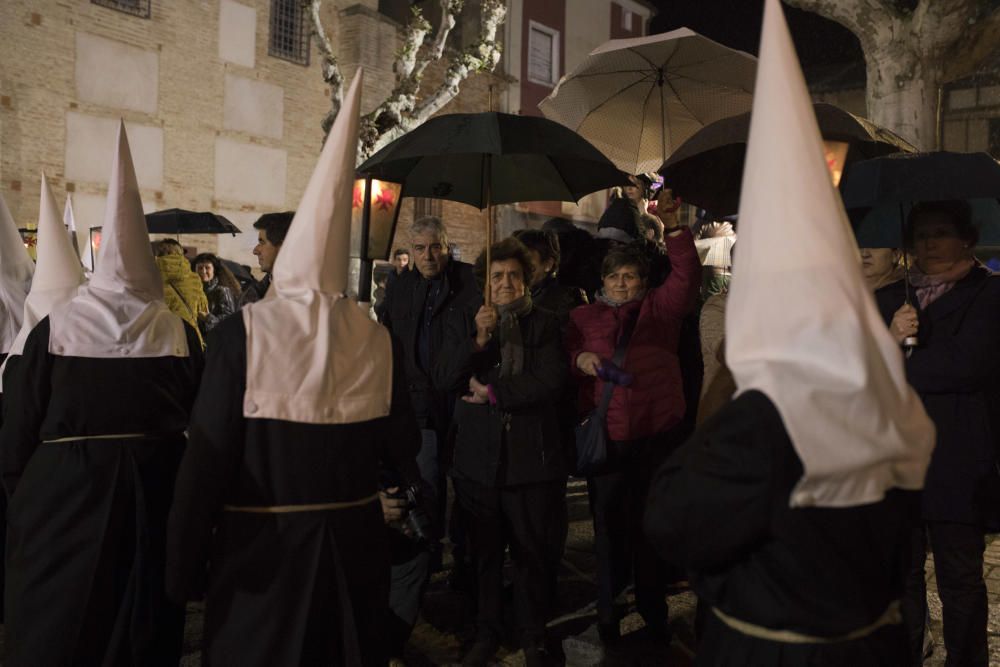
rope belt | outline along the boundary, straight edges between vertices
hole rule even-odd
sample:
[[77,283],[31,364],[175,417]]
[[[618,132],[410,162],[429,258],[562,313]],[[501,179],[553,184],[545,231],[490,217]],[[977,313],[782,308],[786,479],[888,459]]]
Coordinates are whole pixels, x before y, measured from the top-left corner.
[[270,506],[241,506],[225,505],[223,509],[229,512],[254,513],[277,514],[321,511],[340,510],[364,506],[377,500],[379,496],[377,492],[369,496],[361,499],[350,501],[313,504],[282,505]]
[[43,444],[47,444],[68,442],[88,440],[134,439],[149,437],[149,434],[137,433],[130,433],[128,434],[89,435],[87,436],[76,436],[66,437],[42,441]]
[[866,626],[837,637],[822,637],[804,634],[789,630],[774,630],[732,617],[717,608],[712,608],[713,613],[728,627],[742,634],[759,639],[789,644],[829,644],[845,642],[865,638],[886,625],[899,625],[902,621],[902,617],[899,600],[892,601],[881,616],[872,623]]

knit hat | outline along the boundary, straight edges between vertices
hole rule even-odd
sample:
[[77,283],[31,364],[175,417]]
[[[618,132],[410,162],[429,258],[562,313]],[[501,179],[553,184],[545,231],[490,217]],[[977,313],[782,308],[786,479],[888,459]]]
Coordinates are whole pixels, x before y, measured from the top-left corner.
[[629,243],[639,238],[638,209],[629,201],[622,198],[613,198],[599,220],[597,237],[617,241],[623,243]]

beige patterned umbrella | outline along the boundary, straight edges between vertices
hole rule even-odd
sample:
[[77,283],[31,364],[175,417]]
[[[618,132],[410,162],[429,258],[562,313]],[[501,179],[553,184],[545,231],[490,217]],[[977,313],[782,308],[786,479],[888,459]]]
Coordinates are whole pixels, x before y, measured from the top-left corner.
[[655,171],[675,148],[708,123],[750,110],[757,60],[750,54],[729,48],[685,28],[641,38],[612,40],[598,47],[567,76],[539,106],[544,115],[576,131],[600,150],[619,168],[631,174]]

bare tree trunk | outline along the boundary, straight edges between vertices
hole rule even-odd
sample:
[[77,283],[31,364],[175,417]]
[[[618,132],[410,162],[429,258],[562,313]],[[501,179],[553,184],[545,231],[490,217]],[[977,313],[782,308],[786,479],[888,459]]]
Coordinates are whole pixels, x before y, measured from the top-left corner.
[[874,122],[896,132],[922,150],[934,150],[937,133],[938,93],[944,83],[969,73],[1000,43],[1000,9],[990,11],[976,0],[921,0],[912,11],[901,10],[893,0],[784,0],[786,4],[817,13],[846,27],[858,37],[865,55],[867,68],[866,98],[868,115]]
[[942,72],[939,66],[910,49],[902,49],[900,43],[889,44],[885,50],[892,53],[874,53],[866,56],[867,70],[866,103],[870,119],[877,124],[892,130],[921,150],[933,150],[939,148],[936,144],[939,88],[942,84]]

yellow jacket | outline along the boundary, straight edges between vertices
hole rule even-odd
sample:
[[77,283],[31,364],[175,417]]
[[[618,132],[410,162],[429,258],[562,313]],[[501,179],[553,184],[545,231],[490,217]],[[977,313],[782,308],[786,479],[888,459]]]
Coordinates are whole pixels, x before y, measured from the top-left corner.
[[188,260],[183,255],[171,254],[155,258],[164,284],[164,299],[170,310],[179,316],[194,328],[204,347],[204,343],[198,324],[200,314],[208,314],[208,302],[200,278],[190,267]]

